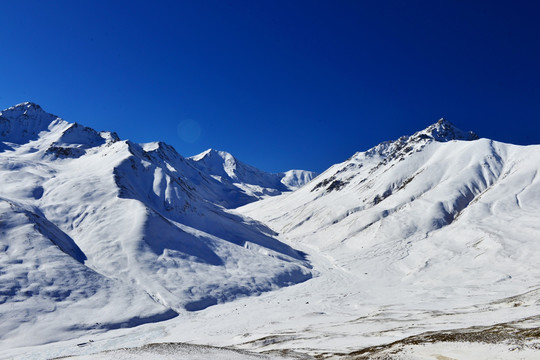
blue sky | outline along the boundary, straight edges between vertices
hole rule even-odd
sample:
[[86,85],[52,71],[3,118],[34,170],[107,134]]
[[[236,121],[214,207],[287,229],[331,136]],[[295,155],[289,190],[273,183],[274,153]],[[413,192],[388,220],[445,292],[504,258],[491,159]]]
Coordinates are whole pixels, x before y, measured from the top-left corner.
[[211,147],[230,152],[246,163],[274,172],[297,168],[320,171],[378,143],[415,132],[444,117],[462,129],[475,131],[482,137],[519,144],[540,144],[540,3],[536,1],[232,1],[17,1],[1,2],[0,67],[1,80],[0,105],[2,109],[24,101],[32,101],[67,120],[102,130],[116,131],[121,137],[140,142],[160,140],[172,144],[183,156],[191,156]]

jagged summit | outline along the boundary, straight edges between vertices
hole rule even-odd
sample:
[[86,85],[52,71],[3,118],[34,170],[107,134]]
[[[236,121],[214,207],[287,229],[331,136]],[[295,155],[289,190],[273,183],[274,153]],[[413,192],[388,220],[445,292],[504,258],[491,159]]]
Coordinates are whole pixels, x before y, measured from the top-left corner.
[[378,155],[389,158],[400,158],[405,155],[422,149],[427,143],[435,141],[438,142],[445,142],[457,140],[464,141],[470,141],[479,139],[478,135],[471,131],[466,132],[458,128],[446,119],[442,118],[435,123],[422,130],[417,132],[410,136],[403,136],[393,141],[386,141],[379,144],[365,152],[357,152],[354,156],[364,154],[368,156]]
[[413,137],[415,136],[420,136],[424,135],[429,137],[436,141],[443,142],[454,140],[460,140],[469,141],[479,139],[478,135],[471,131],[466,132],[459,129],[453,124],[444,118],[442,118],[422,131],[416,133]]
[[[411,158],[414,154],[423,152],[426,147],[441,145],[437,143],[447,143],[453,141],[470,141],[480,139],[473,131],[466,132],[459,129],[454,125],[442,117],[435,123],[422,130],[417,132],[410,136],[403,136],[393,141],[385,141],[364,152],[358,152],[346,161],[340,164],[337,164],[329,169],[319,177],[319,181],[311,189],[312,192],[318,192],[322,190],[326,193],[347,188],[349,184],[354,183],[353,179],[361,173],[360,169],[366,167],[372,167],[368,174],[372,174],[388,165],[393,166],[407,159]],[[388,192],[383,191],[383,196],[377,196],[375,202],[379,202],[381,198],[385,198]],[[362,174],[361,181],[365,180]]]

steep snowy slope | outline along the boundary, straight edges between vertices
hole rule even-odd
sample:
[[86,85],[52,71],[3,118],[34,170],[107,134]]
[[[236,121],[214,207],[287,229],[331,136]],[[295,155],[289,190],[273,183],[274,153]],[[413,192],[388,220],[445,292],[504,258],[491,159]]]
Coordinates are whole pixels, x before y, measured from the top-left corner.
[[318,175],[314,172],[302,170],[291,170],[284,173],[267,173],[239,161],[227,152],[210,149],[200,154],[186,159],[203,173],[208,174],[228,188],[232,185],[237,189],[231,194],[236,201],[229,206],[233,208],[270,196],[274,196],[300,188]]
[[[161,144],[140,146],[129,141],[120,141],[115,134],[98,132],[77,124],[71,124],[45,112],[36,104],[24,103],[3,111],[0,115],[0,172],[2,215],[0,221],[1,245],[3,249],[0,274],[7,280],[2,285],[0,316],[6,329],[0,336],[12,341],[30,341],[17,326],[36,322],[35,329],[48,326],[40,317],[42,312],[59,313],[62,308],[71,316],[59,318],[66,333],[57,336],[71,336],[69,329],[85,327],[89,318],[109,324],[93,328],[136,325],[145,317],[155,322],[186,311],[197,310],[242,296],[256,294],[307,280],[311,274],[304,255],[275,239],[269,229],[249,219],[225,212],[223,208],[211,202],[212,186],[197,186],[189,179],[199,177],[199,182],[209,184],[211,178],[199,173],[171,148]],[[106,311],[102,317],[90,314],[104,308],[103,301],[112,297],[119,299],[110,302],[116,311]],[[31,341],[48,341],[44,335]]]
[[[478,296],[485,297],[489,294],[509,295],[509,287],[519,291],[527,291],[523,284],[533,284],[538,274],[532,256],[540,250],[540,243],[534,240],[539,235],[540,227],[535,220],[540,216],[540,187],[536,176],[538,168],[536,160],[540,151],[538,146],[522,147],[498,143],[490,140],[455,141],[463,135],[448,122],[442,120],[429,128],[410,137],[405,137],[391,143],[384,143],[364,153],[358,153],[345,162],[334,166],[321,175],[315,182],[284,198],[270,199],[255,206],[247,205],[242,212],[269,224],[277,231],[298,242],[309,244],[331,256],[343,267],[359,273],[376,273],[391,285],[393,281],[414,285],[419,283],[440,286],[447,284],[460,285],[451,291],[457,293],[478,291]],[[490,284],[489,293],[480,284]],[[488,265],[495,262],[499,265],[493,268]],[[464,290],[463,286],[470,283],[471,287]]]

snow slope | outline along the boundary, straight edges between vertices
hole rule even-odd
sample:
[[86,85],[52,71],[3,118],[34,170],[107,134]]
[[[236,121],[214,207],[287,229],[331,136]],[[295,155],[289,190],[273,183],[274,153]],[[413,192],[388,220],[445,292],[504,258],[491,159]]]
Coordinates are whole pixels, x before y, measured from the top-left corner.
[[313,183],[281,199],[274,199],[242,208],[242,212],[268,224],[276,231],[285,235],[294,243],[304,243],[333,258],[338,265],[356,274],[368,274],[384,279],[384,286],[409,288],[415,298],[422,287],[428,289],[419,301],[437,304],[435,288],[444,288],[445,296],[453,295],[470,303],[486,301],[527,291],[540,275],[533,260],[540,250],[540,244],[536,240],[540,230],[537,220],[540,213],[540,183],[537,177],[538,166],[536,160],[540,154],[540,146],[519,147],[484,139],[472,141],[455,141],[455,136],[440,138],[437,126],[451,127],[441,120],[435,127],[392,143],[385,143],[330,168]]
[[[0,334],[0,345],[51,342],[50,335],[37,334],[37,330],[45,328],[57,338],[75,336],[78,329],[106,329],[162,320],[239,297],[256,294],[307,280],[312,276],[304,255],[274,238],[271,231],[260,224],[236,214],[232,214],[207,199],[212,186],[198,187],[186,176],[205,178],[170,147],[162,144],[141,146],[129,141],[121,141],[115,134],[98,132],[77,124],[71,124],[45,112],[35,104],[23,103],[0,113],[2,149],[0,153],[0,204],[1,288],[0,316],[3,330]],[[44,313],[51,314],[51,322],[42,320]],[[36,331],[35,337],[27,337],[28,330]]]
[[[118,280],[108,278],[83,265],[86,257],[70,237],[49,222],[41,215],[7,200],[0,200],[1,237],[0,244],[2,251],[0,258],[0,333],[4,339],[9,337],[9,345],[14,346],[61,340],[65,338],[65,333],[82,334],[90,329],[113,329],[123,324],[131,326],[150,321],[158,321],[172,318],[177,314],[156,303],[140,289]],[[88,312],[91,308],[96,311]]]

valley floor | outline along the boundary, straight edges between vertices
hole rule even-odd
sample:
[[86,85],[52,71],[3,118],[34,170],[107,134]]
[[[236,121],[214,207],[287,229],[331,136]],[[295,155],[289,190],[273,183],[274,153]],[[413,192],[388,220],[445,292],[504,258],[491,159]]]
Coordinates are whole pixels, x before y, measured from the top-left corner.
[[[428,298],[422,303],[412,289],[402,288],[397,291],[376,284],[378,277],[370,278],[369,274],[355,274],[340,266],[331,259],[309,249],[299,247],[308,254],[318,276],[303,283],[269,292],[256,297],[245,297],[229,303],[221,304],[196,312],[186,312],[175,318],[167,321],[105,332],[91,331],[81,338],[26,348],[16,348],[3,351],[0,358],[46,359],[69,356],[79,356],[83,359],[128,358],[143,358],[166,359],[170,358],[195,359],[211,358],[220,359],[286,359],[309,358],[352,359],[433,359],[437,360],[460,359],[532,359],[540,357],[540,306],[537,300],[540,292],[534,289],[520,296],[479,303],[478,298],[445,299],[445,293],[437,294],[438,302]],[[153,343],[168,343],[176,345],[146,346]],[[191,345],[210,345],[210,348]]]

